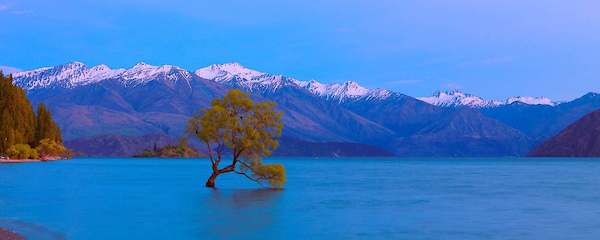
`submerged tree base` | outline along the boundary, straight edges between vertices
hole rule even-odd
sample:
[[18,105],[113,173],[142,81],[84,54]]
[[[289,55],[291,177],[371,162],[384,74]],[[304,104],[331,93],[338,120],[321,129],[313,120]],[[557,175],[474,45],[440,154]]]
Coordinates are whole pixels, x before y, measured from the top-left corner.
[[205,187],[210,188],[215,188],[215,187],[216,176],[215,175],[211,175],[207,181],[206,180]]

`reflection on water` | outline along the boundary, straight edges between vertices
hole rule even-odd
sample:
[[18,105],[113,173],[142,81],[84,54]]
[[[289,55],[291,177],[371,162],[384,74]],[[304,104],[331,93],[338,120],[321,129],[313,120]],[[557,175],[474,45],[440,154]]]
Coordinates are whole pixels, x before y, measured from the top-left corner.
[[283,191],[278,189],[245,189],[229,190],[215,189],[211,191],[208,203],[220,208],[231,209],[239,209],[239,210],[264,206],[271,206],[276,201],[278,197]]
[[266,189],[245,189],[231,190],[215,189],[210,191],[209,195],[201,207],[209,211],[206,221],[206,225],[200,236],[206,236],[206,232],[211,232],[211,238],[225,239],[238,238],[247,238],[251,236],[260,236],[260,233],[267,232],[277,221],[275,212],[281,195],[284,190]]

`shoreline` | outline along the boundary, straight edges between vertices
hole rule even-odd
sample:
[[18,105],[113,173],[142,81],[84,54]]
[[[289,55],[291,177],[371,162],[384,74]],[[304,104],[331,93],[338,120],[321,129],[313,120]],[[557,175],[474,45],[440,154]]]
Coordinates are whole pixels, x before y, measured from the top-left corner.
[[13,240],[25,240],[25,237],[24,237],[13,231],[3,228],[0,227],[0,239]]
[[68,160],[66,159],[0,159],[0,164],[4,164],[23,163],[27,163],[44,162],[53,161]]

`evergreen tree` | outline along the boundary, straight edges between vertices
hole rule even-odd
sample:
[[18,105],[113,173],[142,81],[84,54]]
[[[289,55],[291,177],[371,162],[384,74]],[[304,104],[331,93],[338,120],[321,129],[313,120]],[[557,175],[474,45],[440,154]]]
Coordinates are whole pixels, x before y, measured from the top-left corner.
[[50,113],[43,104],[39,104],[37,115],[35,115],[30,101],[27,99],[25,91],[21,88],[13,84],[13,79],[11,75],[5,76],[0,71],[0,154],[5,153],[12,146],[18,144],[27,144],[33,147],[39,146],[41,139],[49,139],[62,145],[62,139],[60,130],[56,123],[54,122]]
[[35,126],[35,116],[31,104],[27,98],[24,90],[14,85],[12,76],[5,76],[0,73],[0,113],[2,114],[0,117],[0,152],[5,152],[11,146],[15,144],[29,144],[34,142]]
[[36,121],[35,142],[36,147],[40,142],[41,140],[45,139],[49,139],[58,143],[62,143],[62,137],[59,129],[57,125],[53,120],[50,112],[46,108],[44,104],[40,103],[38,106]]

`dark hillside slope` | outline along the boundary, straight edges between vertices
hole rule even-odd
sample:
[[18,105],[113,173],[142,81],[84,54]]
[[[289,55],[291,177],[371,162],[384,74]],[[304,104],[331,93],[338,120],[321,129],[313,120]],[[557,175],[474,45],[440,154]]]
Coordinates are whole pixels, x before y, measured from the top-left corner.
[[600,157],[600,109],[585,116],[568,127],[555,136],[546,141],[530,152],[529,156],[544,157]]

